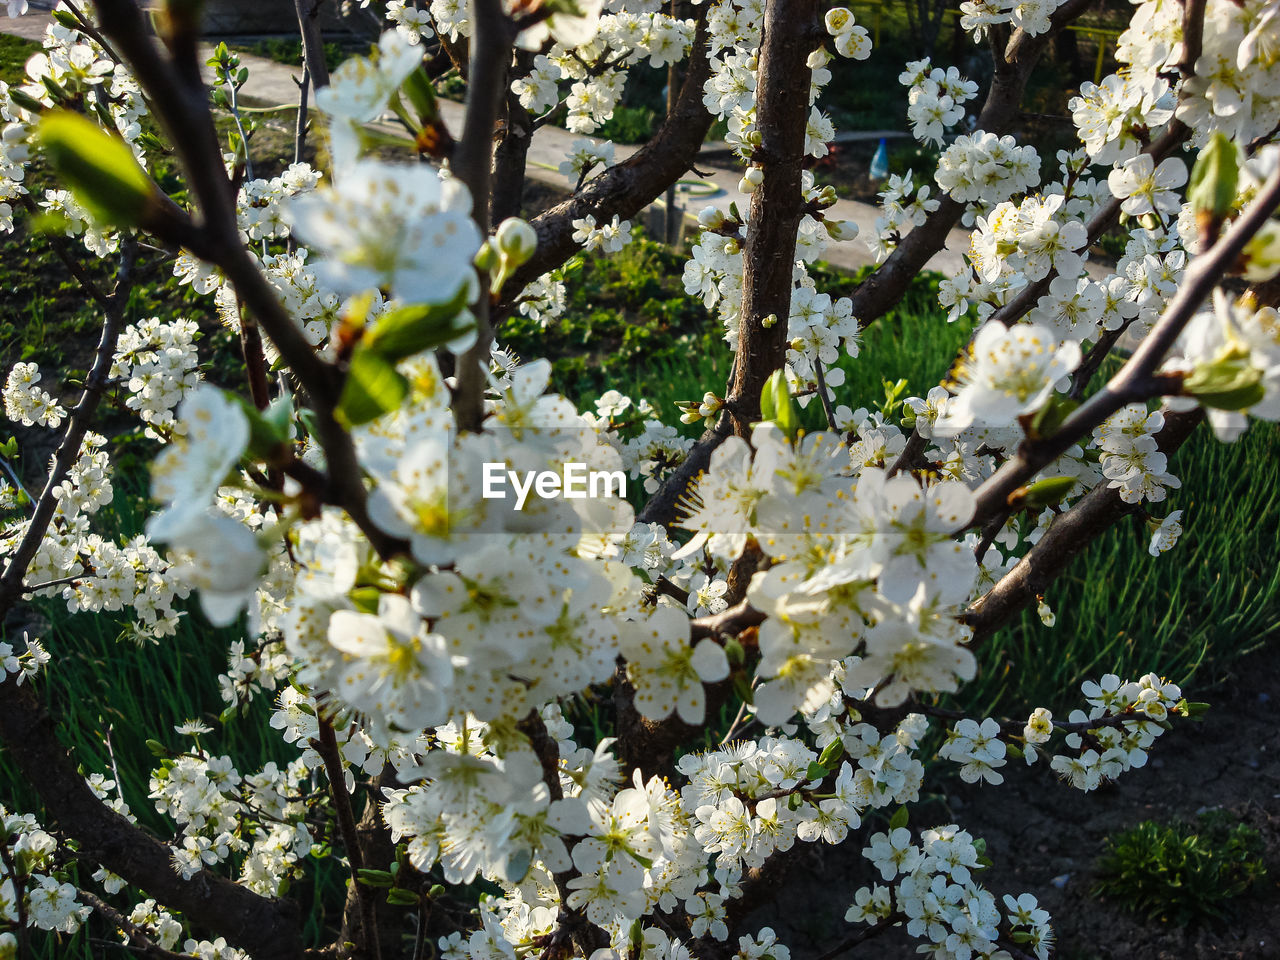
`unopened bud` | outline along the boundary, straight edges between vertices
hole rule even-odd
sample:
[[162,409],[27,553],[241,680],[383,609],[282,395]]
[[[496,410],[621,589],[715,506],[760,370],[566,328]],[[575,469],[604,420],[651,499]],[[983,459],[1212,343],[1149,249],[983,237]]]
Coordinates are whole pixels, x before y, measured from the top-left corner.
[[1188,196],[1195,212],[1199,229],[1211,234],[1230,213],[1235,202],[1238,183],[1239,159],[1236,146],[1226,135],[1219,132],[1213,135],[1197,157],[1190,178]]
[[530,224],[519,218],[512,217],[506,219],[498,226],[495,237],[499,251],[503,259],[509,261],[512,268],[521,265],[533,255],[537,246],[537,235]]
[[859,226],[854,221],[834,220],[825,220],[824,224],[829,237],[835,241],[845,241],[855,239],[859,233]]
[[744,174],[739,183],[739,189],[744,193],[751,194],[762,184],[764,177],[763,169],[759,167],[750,167]]
[[481,246],[474,259],[475,266],[482,271],[491,272],[498,266],[500,255],[491,241],[485,241]]
[[719,208],[713,205],[709,205],[698,214],[698,222],[704,229],[713,230],[719,229],[725,223],[725,215]]

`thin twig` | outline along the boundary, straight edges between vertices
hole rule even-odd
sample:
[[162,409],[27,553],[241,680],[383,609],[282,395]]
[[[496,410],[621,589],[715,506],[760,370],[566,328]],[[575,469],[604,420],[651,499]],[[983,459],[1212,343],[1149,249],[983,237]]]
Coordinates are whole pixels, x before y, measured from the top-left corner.
[[839,432],[835,414],[825,380],[823,366],[820,359],[814,358],[814,367],[818,390],[817,390],[829,429],[834,432]]
[[339,828],[347,854],[354,892],[360,907],[362,933],[366,947],[374,958],[380,958],[380,947],[375,920],[375,908],[368,889],[358,875],[365,865],[350,796],[346,784],[346,772],[337,743],[335,730],[327,718],[318,717],[318,737],[310,743],[321,757],[329,781]]
[[127,301],[132,290],[137,248],[132,238],[127,236],[122,241],[122,253],[115,290],[108,298],[101,336],[79,400],[70,413],[64,435],[55,455],[53,464],[22,540],[10,556],[0,579],[0,611],[6,611],[23,592],[26,572],[42,544],[59,502],[56,492],[80,457],[81,445],[106,388]]
[[1021,486],[1123,406],[1171,392],[1172,383],[1156,374],[1157,367],[1222,276],[1235,265],[1246,244],[1265,224],[1280,202],[1280,171],[1269,179],[1251,204],[1210,250],[1196,258],[1186,271],[1182,283],[1163,315],[1120,371],[1102,389],[1071,414],[1051,436],[1023,442],[1018,452],[977,490],[975,516],[964,526],[982,525],[995,513],[1008,507]]
[[870,926],[857,931],[831,949],[819,956],[816,960],[833,960],[860,944],[881,934],[907,918],[904,913],[894,913]]

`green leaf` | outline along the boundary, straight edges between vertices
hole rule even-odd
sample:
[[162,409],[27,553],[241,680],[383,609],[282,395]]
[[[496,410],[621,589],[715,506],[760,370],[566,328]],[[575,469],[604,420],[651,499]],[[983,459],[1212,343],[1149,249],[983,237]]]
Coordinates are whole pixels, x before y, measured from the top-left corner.
[[1193,396],[1204,406],[1227,410],[1243,410],[1262,400],[1262,372],[1253,364],[1251,351],[1241,343],[1233,342],[1222,347],[1212,359],[1199,364],[1182,380],[1183,393]]
[[1054,395],[1033,415],[1030,425],[1030,432],[1032,437],[1046,437],[1051,436],[1056,432],[1063,422],[1079,405],[1079,401],[1063,396]]
[[394,888],[389,891],[387,897],[387,902],[392,905],[399,906],[416,906],[420,901],[419,896],[412,891],[402,888]]
[[418,66],[404,81],[401,90],[417,114],[420,122],[425,125],[436,120],[438,111],[434,86],[423,66]]
[[361,342],[361,347],[393,362],[439,347],[469,330],[473,322],[460,318],[467,305],[467,289],[465,284],[450,302],[443,304],[414,304],[395,308],[382,315]]
[[171,752],[163,743],[153,739],[147,739],[145,743],[149,751],[155,756],[159,758],[164,758],[169,756]]
[[772,374],[762,390],[761,399],[762,419],[775,422],[789,438],[793,438],[798,430],[798,416],[789,390],[784,369],[778,369]]
[[37,135],[45,156],[59,178],[68,184],[76,198],[98,222],[123,227],[135,226],[144,221],[159,199],[157,190],[125,142],[79,114],[60,110],[45,114],[37,128]]
[[806,779],[810,781],[820,781],[826,777],[829,771],[826,767],[819,762],[814,761],[809,763],[806,773]]
[[376,586],[354,587],[348,595],[357,610],[364,613],[373,614],[377,612],[381,595],[381,592]]
[[13,102],[22,109],[38,115],[44,111],[45,107],[40,101],[16,87],[9,91],[8,95]]
[[844,750],[843,741],[839,738],[835,738],[822,752],[817,762],[830,771],[834,765],[843,756]]
[[389,887],[392,885],[394,878],[388,871],[376,869],[362,868],[357,871],[357,878],[360,883],[367,886],[378,887]]
[[1230,214],[1236,198],[1239,178],[1239,155],[1235,145],[1224,133],[1216,132],[1201,150],[1196,160],[1189,180],[1188,197],[1199,220],[1206,220],[1219,223]]
[[1061,502],[1071,491],[1077,483],[1076,478],[1067,476],[1057,476],[1044,478],[1025,487],[1022,491],[1022,504],[1029,508],[1037,509],[1055,505]]
[[253,458],[270,462],[281,448],[290,441],[289,425],[293,414],[292,399],[287,396],[277,399],[265,411],[261,411],[250,401],[236,394],[228,394],[242,407],[250,428],[248,451]]
[[352,353],[347,376],[335,414],[340,423],[349,428],[369,422],[399,407],[409,393],[408,380],[396,370],[393,362],[380,354],[361,345]]
[[899,807],[892,816],[889,822],[889,829],[894,830],[899,828],[906,827],[909,821],[909,814],[908,809],[905,805]]
[[1246,410],[1261,402],[1265,395],[1265,390],[1260,378],[1257,382],[1245,384],[1231,389],[1212,391],[1201,391],[1194,394],[1201,405],[1210,408],[1231,411]]

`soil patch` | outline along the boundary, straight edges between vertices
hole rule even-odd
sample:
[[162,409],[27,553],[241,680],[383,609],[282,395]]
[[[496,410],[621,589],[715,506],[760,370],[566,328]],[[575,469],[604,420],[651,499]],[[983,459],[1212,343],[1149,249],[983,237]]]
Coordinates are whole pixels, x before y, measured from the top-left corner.
[[[1241,661],[1217,690],[1186,692],[1213,705],[1202,723],[1179,722],[1153,747],[1149,764],[1088,795],[1059,783],[1042,763],[1028,769],[1008,765],[1005,785],[979,788],[951,781],[945,798],[912,811],[917,828],[953,821],[985,840],[994,866],[981,876],[994,894],[1032,892],[1052,915],[1058,944],[1054,955],[1065,960],[1250,960],[1280,958],[1280,655],[1273,645]],[[1261,894],[1238,903],[1238,922],[1222,930],[1183,928],[1149,922],[1089,894],[1095,880],[1093,868],[1106,836],[1148,820],[1193,819],[1205,809],[1224,809],[1262,833],[1270,875]],[[753,915],[757,925],[773,925],[796,958],[818,957],[858,929],[842,920],[856,888],[878,878],[858,852],[866,841],[854,837],[838,848],[807,847],[776,900]],[[915,941],[898,928],[850,950],[845,957],[899,960],[917,957]]]

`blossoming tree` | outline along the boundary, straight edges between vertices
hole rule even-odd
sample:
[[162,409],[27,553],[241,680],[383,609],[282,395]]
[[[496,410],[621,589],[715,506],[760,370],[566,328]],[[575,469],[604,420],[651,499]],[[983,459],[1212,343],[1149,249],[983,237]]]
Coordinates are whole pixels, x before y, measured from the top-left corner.
[[[900,926],[936,958],[1047,958],[1054,937],[1033,893],[988,889],[982,844],[959,824],[910,823],[930,754],[993,786],[1009,763],[1045,764],[1085,793],[1139,765],[1172,719],[1196,711],[1162,678],[1101,676],[1066,720],[1038,707],[1026,721],[954,715],[934,699],[975,676],[975,650],[1015,613],[1032,605],[1100,531],[1179,487],[1169,458],[1204,419],[1227,442],[1255,419],[1280,419],[1280,332],[1273,275],[1280,269],[1280,15],[1263,0],[1145,0],[1117,45],[1122,72],[1082,86],[1070,105],[1080,147],[1049,160],[1010,135],[1031,70],[1056,35],[1087,9],[1085,0],[964,0],[961,26],[987,45],[995,69],[987,89],[926,60],[904,66],[913,136],[944,148],[931,184],[890,177],[872,246],[881,264],[848,298],[822,293],[806,268],[830,245],[856,239],[806,168],[834,134],[819,101],[833,57],[868,58],[872,42],[847,9],[811,0],[441,0],[385,3],[387,29],[371,54],[325,70],[311,0],[297,0],[307,69],[296,162],[277,178],[255,178],[236,97],[245,77],[224,47],[202,81],[195,2],[166,0],[150,26],[134,0],[62,2],[23,83],[0,87],[0,228],[42,214],[66,226],[53,245],[103,315],[100,341],[73,407],[48,391],[61,374],[17,363],[3,388],[6,417],[58,435],[44,488],[25,505],[7,488],[0,609],[57,597],[80,616],[126,610],[140,633],[166,642],[186,601],[212,623],[243,626],[221,685],[229,708],[262,696],[295,759],[253,770],[202,748],[198,722],[177,729],[189,745],[158,757],[149,796],[125,796],[109,770],[78,768],[35,689],[61,656],[32,637],[0,643],[0,745],[42,801],[39,816],[0,808],[0,958],[11,960],[44,931],[73,931],[94,912],[139,955],[156,958],[608,957],[787,958],[774,930],[742,924],[797,848],[848,843],[866,859],[866,886],[841,892],[850,932],[829,958]],[[691,442],[644,400],[608,391],[588,414],[546,391],[550,364],[503,351],[502,320],[517,310],[552,323],[565,305],[563,264],[581,249],[621,249],[633,216],[683,175],[716,118],[742,161],[749,209],[705,210],[683,281],[719,320],[736,357],[731,376],[682,412],[706,431]],[[859,355],[859,331],[886,314],[957,223],[973,228],[965,269],[942,282],[938,323],[974,312],[982,324],[947,378],[892,423],[843,393],[839,354]],[[128,316],[139,251],[160,254],[239,336],[247,380],[220,389],[201,380],[196,323]],[[112,499],[111,441],[93,430],[106,403],[126,407],[156,443],[147,534],[124,542],[100,531],[94,515]],[[626,500],[532,498],[523,510],[485,495],[481,467],[560,471],[569,462],[627,474],[647,492],[639,514]],[[589,136],[609,117],[634,66],[672,67],[671,110],[651,142],[623,162]],[[516,220],[530,137],[557,110],[583,139],[565,160],[573,195],[527,221]],[[301,908],[288,889],[331,850],[351,876],[341,925],[328,946],[303,949]],[[435,102],[433,77],[456,65],[468,81],[465,124],[448,131]],[[1086,269],[1091,244],[1120,222],[1129,240],[1113,270]],[[585,695],[606,706],[610,736],[574,727],[563,708]],[[324,170],[301,163],[309,103],[327,139]],[[1181,510],[1151,521],[1153,556],[1175,546]],[[182,162],[181,194],[161,189],[151,170],[169,150]],[[131,809],[147,803],[169,819],[169,837],[138,827]],[[817,399],[829,429],[800,431],[796,407]],[[708,720],[726,706],[738,718],[705,750]],[[1132,351],[1104,383],[1099,370],[1123,337]],[[89,257],[114,265],[110,289],[80,266]],[[492,892],[469,902],[449,890],[484,878]],[[213,121],[219,110],[238,132],[224,151]],[[981,97],[974,127],[957,135],[968,101]],[[406,135],[367,125],[390,112]]]

